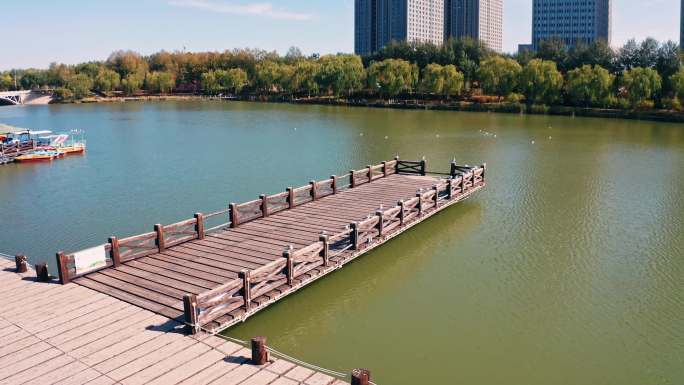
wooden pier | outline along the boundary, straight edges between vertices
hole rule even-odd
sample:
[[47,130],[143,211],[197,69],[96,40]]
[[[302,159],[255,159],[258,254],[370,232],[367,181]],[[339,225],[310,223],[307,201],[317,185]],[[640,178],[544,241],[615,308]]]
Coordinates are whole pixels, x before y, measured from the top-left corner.
[[[261,195],[258,199],[241,204],[231,203],[223,210],[207,214],[195,214],[193,218],[170,225],[155,225],[153,232],[120,239],[112,236],[107,243],[98,247],[74,253],[57,252],[58,275],[62,283],[74,283],[184,323],[193,334],[202,331],[215,333],[242,321],[270,304],[333,271],[449,206],[462,200],[484,187],[486,166],[471,167],[452,164],[449,173],[429,173],[426,162],[394,159],[344,174],[272,195]],[[204,228],[207,220],[225,217],[226,223],[211,229]]]

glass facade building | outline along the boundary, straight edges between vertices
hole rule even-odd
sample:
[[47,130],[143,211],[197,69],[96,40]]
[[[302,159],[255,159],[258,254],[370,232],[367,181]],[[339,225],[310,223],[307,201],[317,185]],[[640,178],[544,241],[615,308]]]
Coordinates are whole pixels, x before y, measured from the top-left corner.
[[445,38],[454,37],[469,37],[481,41],[488,47],[497,51],[502,51],[503,19],[503,0],[445,0]]
[[569,47],[580,41],[590,43],[600,39],[610,43],[611,29],[611,0],[533,0],[533,11],[532,44],[536,50],[541,41],[553,38],[559,38]]

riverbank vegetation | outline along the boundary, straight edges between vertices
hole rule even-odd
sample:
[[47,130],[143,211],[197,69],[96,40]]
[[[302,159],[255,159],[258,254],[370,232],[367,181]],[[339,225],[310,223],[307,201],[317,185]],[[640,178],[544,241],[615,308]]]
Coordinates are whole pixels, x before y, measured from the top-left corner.
[[284,56],[262,50],[240,49],[222,52],[159,52],[146,57],[131,51],[116,51],[105,61],[69,65],[54,63],[46,70],[30,69],[0,72],[0,90],[52,88],[58,101],[79,100],[95,94],[101,97],[159,94],[228,94],[243,97],[276,97],[287,100],[307,98],[361,101],[392,103],[409,100],[431,100],[437,103],[457,100],[485,104],[528,105],[527,110],[543,109],[549,106],[635,110],[667,109],[681,111],[684,98],[683,54],[674,42],[660,43],[650,38],[641,42],[631,41],[616,51],[603,42],[566,47],[562,42],[554,40],[543,42],[537,52],[525,51],[514,56],[498,54],[470,39],[451,39],[440,47],[428,44],[393,43],[376,53],[366,57],[344,54],[306,57],[294,47]]

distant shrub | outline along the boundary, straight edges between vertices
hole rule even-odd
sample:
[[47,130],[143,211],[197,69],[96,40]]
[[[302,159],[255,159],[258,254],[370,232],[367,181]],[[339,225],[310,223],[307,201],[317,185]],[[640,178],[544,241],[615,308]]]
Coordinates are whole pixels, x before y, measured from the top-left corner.
[[529,111],[530,113],[539,114],[546,114],[549,112],[549,108],[547,105],[543,104],[533,104],[529,106]]
[[505,101],[509,103],[519,103],[524,100],[524,95],[523,95],[519,93],[510,93],[505,97]]

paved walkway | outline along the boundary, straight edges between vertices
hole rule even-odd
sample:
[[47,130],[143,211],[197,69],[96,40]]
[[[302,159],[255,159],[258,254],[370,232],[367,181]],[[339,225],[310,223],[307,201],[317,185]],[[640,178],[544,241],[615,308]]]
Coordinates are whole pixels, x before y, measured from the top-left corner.
[[126,384],[210,384],[339,385],[345,383],[331,377],[280,359],[273,359],[264,366],[256,366],[249,363],[250,351],[237,344],[206,334],[190,336],[184,334],[181,324],[157,314],[79,285],[71,284],[38,283],[33,280],[35,273],[21,274],[14,273],[14,262],[0,257],[0,384]]

